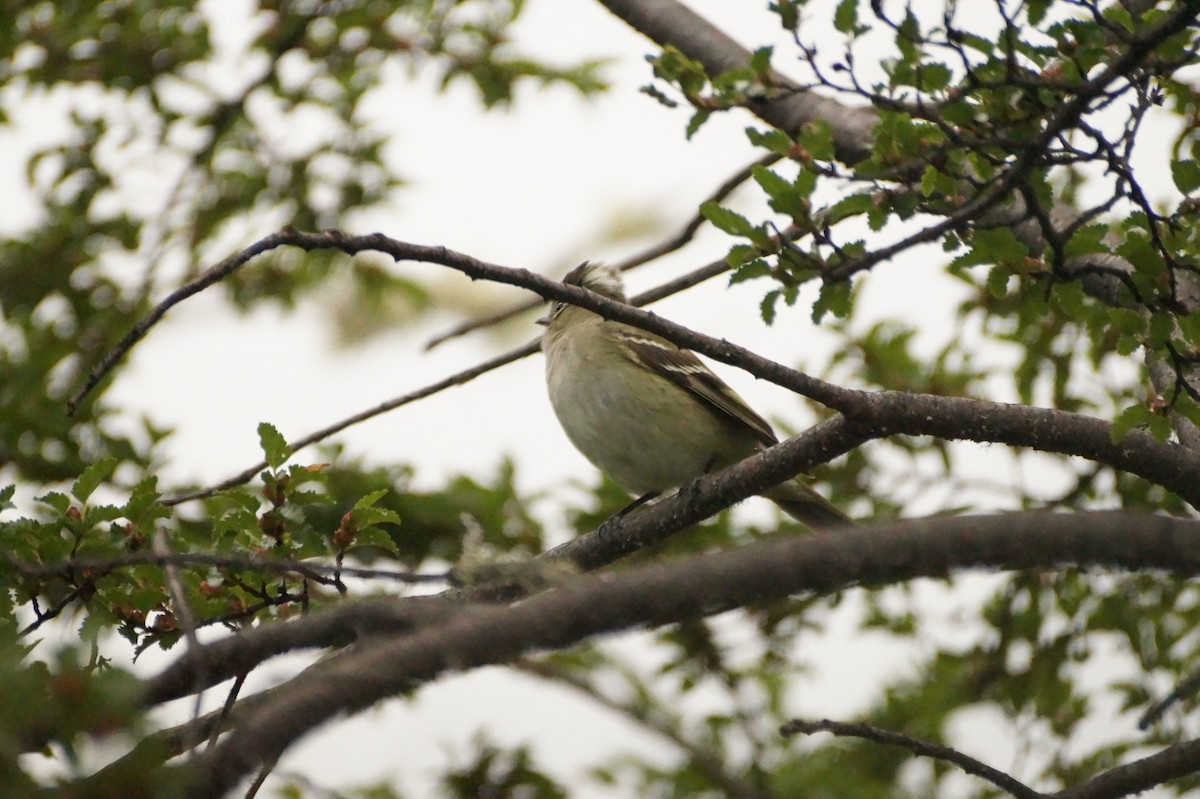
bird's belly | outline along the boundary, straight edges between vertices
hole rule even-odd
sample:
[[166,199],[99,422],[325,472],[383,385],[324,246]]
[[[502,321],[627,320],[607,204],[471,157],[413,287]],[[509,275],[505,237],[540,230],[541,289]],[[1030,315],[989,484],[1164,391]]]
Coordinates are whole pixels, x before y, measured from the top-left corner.
[[[550,399],[567,435],[580,452],[625,489],[636,495],[665,491],[745,457],[753,451],[742,430],[740,435],[714,414],[713,410],[678,386],[664,380],[659,391],[648,392],[631,387],[624,370],[593,370],[585,390],[573,380],[555,381],[552,375],[549,385]],[[634,372],[631,377],[645,379],[649,377]]]

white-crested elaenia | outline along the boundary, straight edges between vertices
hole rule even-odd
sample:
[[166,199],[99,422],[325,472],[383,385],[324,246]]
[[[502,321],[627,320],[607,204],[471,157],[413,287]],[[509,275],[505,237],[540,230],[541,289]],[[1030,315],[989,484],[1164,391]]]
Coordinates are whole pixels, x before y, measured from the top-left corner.
[[[697,477],[720,469],[778,442],[770,425],[694,354],[658,336],[565,303],[555,303],[543,323],[548,328],[542,340],[550,401],[564,430],[579,452],[634,496],[657,494],[683,485]],[[799,521],[818,530],[853,523],[798,477],[772,487],[762,493]],[[626,301],[621,277],[613,268],[587,261],[568,274],[563,281],[622,302]]]

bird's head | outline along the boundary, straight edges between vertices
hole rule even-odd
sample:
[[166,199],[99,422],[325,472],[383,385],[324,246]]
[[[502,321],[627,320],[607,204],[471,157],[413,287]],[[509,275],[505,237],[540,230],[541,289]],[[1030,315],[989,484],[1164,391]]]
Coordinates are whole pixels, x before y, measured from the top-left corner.
[[[626,301],[623,282],[619,272],[612,267],[602,263],[585,261],[570,271],[563,279],[564,284],[578,286],[606,297],[623,302]],[[565,312],[577,310],[583,313],[591,313],[564,302],[555,301],[551,303],[550,311],[546,316],[538,320],[539,324],[554,328]]]

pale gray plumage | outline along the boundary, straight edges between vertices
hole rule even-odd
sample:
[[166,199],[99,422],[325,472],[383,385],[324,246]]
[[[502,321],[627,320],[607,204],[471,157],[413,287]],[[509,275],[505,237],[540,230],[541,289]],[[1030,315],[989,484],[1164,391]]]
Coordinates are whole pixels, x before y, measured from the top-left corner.
[[[548,328],[541,344],[546,356],[547,384],[551,403],[569,439],[590,461],[632,494],[639,496],[674,489],[703,474],[719,470],[777,442],[770,425],[689,350],[681,349],[663,338],[566,303],[555,303],[544,322]],[[850,520],[797,477],[762,493],[799,521],[815,529],[851,524]],[[613,268],[587,261],[568,274],[564,281],[625,302],[622,280]]]

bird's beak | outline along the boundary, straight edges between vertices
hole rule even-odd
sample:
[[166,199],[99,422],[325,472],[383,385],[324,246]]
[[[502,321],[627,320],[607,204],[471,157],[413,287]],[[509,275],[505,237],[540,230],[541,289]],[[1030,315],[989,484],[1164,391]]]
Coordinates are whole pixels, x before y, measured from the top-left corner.
[[549,326],[551,318],[549,313],[546,315],[535,320],[535,324],[542,326]]

